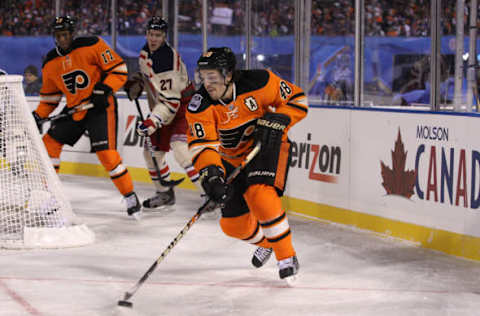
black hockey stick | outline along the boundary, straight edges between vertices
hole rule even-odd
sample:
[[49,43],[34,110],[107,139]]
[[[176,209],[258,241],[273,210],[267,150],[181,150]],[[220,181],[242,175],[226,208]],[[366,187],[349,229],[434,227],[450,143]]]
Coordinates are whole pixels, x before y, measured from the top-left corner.
[[84,103],[71,108],[67,111],[53,116],[42,119],[38,121],[38,124],[45,124],[43,123],[54,121],[68,117],[78,112],[90,109],[94,107],[94,103]]
[[[123,300],[118,301],[118,306],[133,307],[133,303],[128,301],[138,290],[153,272],[159,263],[163,261],[168,254],[175,246],[186,234],[191,227],[200,217],[205,212],[212,211],[219,205],[210,199],[209,198],[198,210],[195,215],[191,218],[180,232],[171,242],[167,248],[162,253],[159,258],[155,261],[141,278],[129,291],[125,292]],[[242,163],[228,176],[227,183],[231,183],[252,159],[257,155],[261,148],[261,143],[258,142]]]
[[[185,178],[183,178],[175,180],[168,181],[164,180],[161,178],[160,169],[158,163],[154,154],[152,143],[150,137],[151,136],[144,136],[145,141],[147,148],[151,155],[152,160],[154,165],[155,171],[157,174],[158,180],[162,186],[169,187],[169,188],[174,187],[180,184]],[[142,111],[140,107],[138,99],[135,99],[135,103],[137,108],[138,113],[142,122],[144,121],[144,119]]]

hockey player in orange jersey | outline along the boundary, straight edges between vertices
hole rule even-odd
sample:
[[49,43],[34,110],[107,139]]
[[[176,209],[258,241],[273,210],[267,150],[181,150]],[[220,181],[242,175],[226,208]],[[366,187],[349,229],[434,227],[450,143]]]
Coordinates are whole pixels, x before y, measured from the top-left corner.
[[109,174],[114,184],[126,200],[128,215],[139,215],[141,208],[129,173],[116,149],[117,135],[117,103],[114,94],[127,81],[127,68],[122,58],[99,37],[81,37],[74,39],[75,20],[68,16],[56,17],[52,25],[56,46],[47,55],[42,67],[42,87],[40,93],[40,102],[33,115],[37,123],[43,118],[47,117],[58,106],[63,94],[66,98],[66,104],[65,111],[75,106],[85,103],[91,103],[95,106],[90,109],[74,113],[71,117],[53,122],[50,128],[43,138],[47,151],[57,171],[60,165],[60,156],[64,143],[73,146],[84,133],[88,131],[92,147],[101,163]]
[[[302,89],[267,70],[235,70],[236,58],[228,47],[210,48],[197,62],[202,86],[192,98],[187,110],[187,119],[189,126],[188,141],[193,157],[194,166],[200,171],[201,184],[209,197],[221,205],[222,217],[219,223],[225,234],[258,246],[252,258],[252,264],[256,267],[261,267],[269,258],[273,250],[278,261],[280,279],[290,280],[295,277],[299,267],[286,214],[282,207],[280,197],[283,193],[287,177],[290,152],[290,145],[287,135],[288,129],[306,116],[308,110],[307,99]],[[232,170],[237,167],[252,149],[256,141],[262,142],[262,149],[252,161],[235,179],[231,185],[226,184],[225,179]]]

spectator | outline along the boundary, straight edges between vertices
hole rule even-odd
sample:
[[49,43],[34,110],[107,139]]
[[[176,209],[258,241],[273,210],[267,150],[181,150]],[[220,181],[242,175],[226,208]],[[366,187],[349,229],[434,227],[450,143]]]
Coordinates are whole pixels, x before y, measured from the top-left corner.
[[37,67],[33,65],[30,65],[25,68],[24,73],[24,82],[23,86],[24,90],[26,96],[38,96],[42,85],[41,80],[38,75],[38,71]]

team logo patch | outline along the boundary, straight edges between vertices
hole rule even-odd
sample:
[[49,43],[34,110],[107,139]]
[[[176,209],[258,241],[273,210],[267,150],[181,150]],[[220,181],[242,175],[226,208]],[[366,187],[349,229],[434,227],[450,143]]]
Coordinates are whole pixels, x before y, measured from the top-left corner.
[[198,110],[202,102],[203,97],[199,94],[194,94],[189,104],[188,109],[188,110],[193,112]]
[[75,94],[78,88],[79,89],[83,89],[89,86],[89,78],[87,74],[83,71],[81,70],[75,70],[73,71],[62,75],[62,78],[66,87],[70,93]]

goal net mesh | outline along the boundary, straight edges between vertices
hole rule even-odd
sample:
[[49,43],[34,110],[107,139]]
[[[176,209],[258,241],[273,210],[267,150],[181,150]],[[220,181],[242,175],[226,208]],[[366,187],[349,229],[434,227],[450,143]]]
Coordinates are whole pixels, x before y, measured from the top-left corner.
[[72,208],[63,191],[58,177],[47,154],[24,94],[22,86],[22,76],[0,76],[0,248],[58,248],[80,246],[94,242],[94,235],[73,213]]

